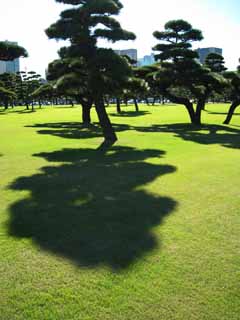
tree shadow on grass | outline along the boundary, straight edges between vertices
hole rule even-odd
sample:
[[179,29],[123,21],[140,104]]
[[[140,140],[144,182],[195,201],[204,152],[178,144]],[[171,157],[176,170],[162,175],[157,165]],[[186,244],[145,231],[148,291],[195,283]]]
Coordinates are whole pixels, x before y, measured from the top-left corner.
[[[32,126],[25,126],[27,127],[36,128],[40,128],[44,130],[38,130],[37,133],[42,134],[51,135],[64,138],[71,139],[87,139],[91,138],[102,137],[103,136],[101,127],[97,124],[93,124],[89,127],[84,126],[81,122],[61,122],[57,123],[50,123],[36,124]],[[113,126],[116,132],[126,131],[131,129],[131,127],[127,125],[122,124],[118,125],[119,124],[113,124]]]
[[110,113],[110,116],[115,117],[137,117],[146,115],[151,114],[149,111],[122,111],[120,114],[116,113]]
[[225,147],[240,149],[240,130],[233,128],[229,126],[219,125],[214,125],[210,124],[208,125],[196,126],[189,124],[183,124],[159,125],[153,125],[149,127],[135,127],[135,130],[142,132],[158,132],[173,133],[177,137],[183,138],[183,140],[196,142],[202,144],[210,145],[211,144],[219,144]]
[[7,110],[0,110],[0,115],[4,115],[19,114],[31,114],[41,110],[43,109],[36,109],[38,110],[33,109],[35,110],[29,109],[29,110],[25,108],[26,109],[20,110],[15,110],[11,109]]
[[[216,112],[205,110],[208,112],[206,113],[217,115],[226,115],[229,113],[227,112]],[[236,112],[235,111],[234,116],[237,115],[235,116],[240,116],[240,112]]]
[[[177,204],[172,198],[150,193],[143,188],[147,184],[164,175],[175,172],[176,168],[172,166],[151,164],[143,161],[149,158],[164,156],[164,152],[157,150],[140,150],[124,147],[115,147],[109,152],[105,154],[89,149],[66,149],[50,153],[41,153],[34,156],[42,157],[56,164],[54,166],[42,168],[41,173],[28,177],[22,177],[18,179],[10,186],[10,190],[30,190],[30,196],[15,203],[10,207],[10,219],[8,225],[10,235],[19,238],[30,238],[43,249],[71,260],[79,266],[95,267],[101,265],[107,266],[116,271],[127,268],[147,253],[159,246],[158,240],[151,230],[154,226],[159,226],[167,215],[173,212]],[[60,161],[61,166],[55,166]],[[161,187],[158,191],[161,194]]]

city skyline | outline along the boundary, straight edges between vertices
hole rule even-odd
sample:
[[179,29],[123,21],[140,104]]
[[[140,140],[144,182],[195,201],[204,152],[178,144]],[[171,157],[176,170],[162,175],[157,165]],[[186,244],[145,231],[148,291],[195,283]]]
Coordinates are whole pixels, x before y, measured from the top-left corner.
[[[125,49],[134,48],[138,50],[139,58],[152,53],[152,47],[157,43],[152,34],[155,30],[162,30],[165,23],[169,20],[182,18],[188,21],[195,27],[203,31],[204,41],[194,43],[193,49],[208,47],[217,47],[222,48],[227,67],[231,70],[236,69],[240,55],[240,44],[236,42],[236,36],[240,30],[237,14],[240,4],[235,0],[228,1],[204,0],[183,0],[179,7],[177,0],[170,0],[164,4],[160,4],[154,0],[148,0],[148,10],[143,2],[122,0],[124,7],[121,14],[118,18],[122,24],[123,28],[136,33],[137,37],[137,41],[121,42],[113,44],[101,41],[100,45],[117,49]],[[0,5],[2,12],[5,13],[0,22],[0,40],[16,41],[27,49],[29,53],[29,58],[25,59],[21,59],[21,69],[30,71],[33,70],[44,75],[47,64],[58,57],[57,52],[60,47],[66,44],[62,41],[58,42],[48,39],[44,32],[44,30],[57,20],[61,11],[68,8],[68,6],[57,3],[53,0],[41,0],[41,2],[34,3],[30,0],[23,0],[20,2],[16,0],[8,0]],[[11,16],[11,22],[8,21]]]

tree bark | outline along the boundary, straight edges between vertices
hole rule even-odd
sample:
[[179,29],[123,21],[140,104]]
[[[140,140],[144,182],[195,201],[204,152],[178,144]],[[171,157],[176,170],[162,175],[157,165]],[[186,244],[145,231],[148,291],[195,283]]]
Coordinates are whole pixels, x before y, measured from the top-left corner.
[[137,100],[138,99],[134,99],[134,103],[136,112],[139,112],[139,108]]
[[114,144],[117,140],[117,137],[115,132],[113,128],[107,113],[105,107],[103,100],[104,99],[100,96],[97,96],[95,99],[95,106],[96,110],[99,120],[101,127],[103,131],[104,141],[103,145],[100,147],[104,148],[109,147]]
[[84,102],[86,103],[82,103],[82,119],[83,125],[88,127],[91,123],[91,117],[90,110],[91,112],[92,102],[91,104]]
[[240,100],[235,100],[237,101],[233,101],[232,105],[231,105],[229,110],[228,113],[228,114],[224,122],[224,124],[228,124],[230,123],[235,110],[240,104]]
[[117,113],[120,114],[121,112],[121,105],[120,100],[118,97],[116,100],[117,105],[116,103],[117,111]]
[[7,110],[9,106],[7,100],[5,100],[4,103],[4,109]]
[[201,114],[203,109],[204,111],[206,101],[203,97],[203,99],[199,99],[197,102],[196,112],[195,117],[195,124],[200,125],[201,125]]

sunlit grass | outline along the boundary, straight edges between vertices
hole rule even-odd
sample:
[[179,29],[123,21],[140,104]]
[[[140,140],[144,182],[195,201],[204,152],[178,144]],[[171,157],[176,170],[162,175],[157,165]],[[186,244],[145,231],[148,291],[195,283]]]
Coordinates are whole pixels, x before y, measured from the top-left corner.
[[[46,107],[33,113],[21,112],[23,108],[0,112],[1,143],[0,154],[1,177],[0,182],[0,316],[0,320],[113,319],[121,320],[136,319],[174,319],[238,320],[240,312],[240,275],[239,271],[240,197],[239,161],[240,157],[240,115],[236,114],[230,127],[222,125],[228,105],[207,105],[207,111],[203,113],[204,126],[200,129],[189,126],[187,115],[183,107],[171,105],[150,107],[140,105],[141,113],[134,113],[134,106],[123,107],[124,114],[116,117],[115,106],[108,109],[119,138],[118,143],[105,155],[96,151],[102,140],[101,131],[97,124],[89,130],[81,127],[81,107]],[[94,123],[96,117],[93,111]]]

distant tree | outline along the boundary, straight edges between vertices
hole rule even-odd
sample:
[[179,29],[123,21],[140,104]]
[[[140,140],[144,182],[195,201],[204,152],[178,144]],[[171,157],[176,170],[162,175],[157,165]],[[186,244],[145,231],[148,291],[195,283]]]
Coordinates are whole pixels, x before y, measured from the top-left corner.
[[136,66],[137,61],[136,61],[128,56],[123,56],[127,61],[132,69],[132,73],[130,77],[126,79],[126,83],[122,85],[119,92],[117,92],[117,112],[121,114],[121,108],[120,104],[121,102],[121,98],[124,100],[127,105],[129,99],[132,99],[134,103],[135,107],[135,111],[138,112],[139,110],[138,99],[144,95],[149,89],[148,85],[144,78],[141,77],[138,72],[138,68]]
[[93,98],[101,127],[102,127],[106,146],[111,145],[117,140],[117,138],[106,111],[104,103],[104,95],[110,94],[124,83],[131,72],[128,64],[125,59],[119,56],[111,49],[99,48],[97,44],[98,39],[105,39],[114,42],[121,40],[131,40],[135,39],[135,34],[122,29],[118,21],[111,16],[119,14],[123,6],[119,0],[57,0],[55,1],[74,6],[62,12],[59,20],[48,28],[46,32],[49,38],[66,40],[70,40],[70,46],[64,49],[66,57],[74,59],[83,59],[88,75],[87,87]]
[[59,54],[63,58],[54,61],[49,64],[48,73],[48,79],[53,83],[56,90],[60,93],[66,96],[70,96],[82,105],[82,121],[84,126],[88,126],[91,122],[91,118],[90,111],[92,107],[93,103],[93,99],[91,91],[89,90],[87,66],[86,65],[84,59],[78,58],[71,58],[65,57],[65,50],[60,50]]
[[148,97],[154,98],[153,99],[152,104],[154,105],[155,104],[155,100],[161,96],[160,92],[162,91],[161,88],[161,82],[160,80],[156,78],[156,73],[160,72],[160,67],[157,63],[152,65],[144,66],[136,68],[135,70],[135,74],[136,74],[138,78],[142,79],[146,82],[148,86],[148,90],[143,91],[142,94],[143,94],[142,98],[145,99],[147,104],[149,104]]
[[38,99],[39,103],[39,106],[41,106],[43,99],[44,101],[48,100],[52,101],[52,100],[55,95],[55,90],[52,84],[48,83],[41,85],[32,92],[31,95],[34,100],[37,99]]
[[1,101],[4,105],[5,109],[8,109],[8,105],[10,101],[13,101],[16,97],[16,96],[15,92],[5,88],[4,83],[5,82],[0,81],[0,103]]
[[148,87],[147,82],[143,79],[138,78],[135,76],[129,79],[126,85],[126,87],[124,91],[125,95],[129,98],[134,100],[133,101],[135,106],[135,111],[139,113],[139,109],[138,100],[143,94],[143,97],[148,90]]
[[211,53],[207,55],[205,62],[205,64],[212,72],[221,73],[227,70],[228,69],[224,66],[225,62],[223,57],[222,56],[222,55],[215,53]]
[[[165,30],[160,32],[158,31],[154,32],[154,36],[161,42],[152,49],[159,52],[155,56],[156,60],[160,63],[160,69],[156,74],[156,79],[161,82],[160,88],[163,95],[173,102],[179,104],[183,104],[186,108],[192,123],[197,125],[201,125],[201,113],[210,95],[214,90],[218,91],[222,89],[226,82],[223,76],[216,72],[212,72],[210,68],[203,66],[197,61],[198,55],[196,51],[192,50],[192,42],[202,40],[203,38],[201,31],[193,28],[189,23],[183,20],[174,20],[166,23]],[[194,109],[193,100],[197,102],[196,110]]]
[[227,79],[229,84],[230,98],[232,102],[226,118],[224,122],[224,124],[228,124],[230,123],[236,109],[240,104],[240,66],[239,66],[237,71],[235,72],[226,72],[225,75],[226,79]]
[[23,102],[26,106],[27,110],[29,110],[29,106],[31,105],[32,109],[33,112],[34,108],[34,100],[32,94],[35,90],[41,86],[41,76],[34,71],[24,72],[26,71],[19,71],[18,74],[16,89],[17,95],[18,95],[18,99]]
[[[0,42],[0,60],[3,61],[11,61],[20,57],[27,57],[28,55],[27,50],[22,47],[12,43],[4,41],[5,42]],[[4,102],[5,108],[7,110],[9,101],[13,100],[16,96],[15,92],[13,90],[13,84],[11,76],[7,74],[6,76],[6,74],[1,77],[0,86],[0,99]]]
[[7,94],[3,100],[3,95],[2,98],[4,103],[5,109],[8,109],[10,103],[11,103],[13,108],[14,104],[14,101],[17,97],[16,93],[17,83],[17,78],[16,74],[12,73],[4,73],[0,75],[1,86],[4,90],[1,92],[8,92],[12,94]]

